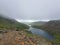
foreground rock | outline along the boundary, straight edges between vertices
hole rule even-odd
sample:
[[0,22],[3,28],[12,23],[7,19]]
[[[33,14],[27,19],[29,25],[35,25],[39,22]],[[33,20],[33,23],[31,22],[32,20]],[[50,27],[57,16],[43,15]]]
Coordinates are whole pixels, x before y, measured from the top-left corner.
[[0,33],[0,45],[51,45],[53,44],[49,41],[48,41],[45,39],[41,37],[35,35],[31,36],[27,35],[29,34],[24,31],[9,31],[5,33]]

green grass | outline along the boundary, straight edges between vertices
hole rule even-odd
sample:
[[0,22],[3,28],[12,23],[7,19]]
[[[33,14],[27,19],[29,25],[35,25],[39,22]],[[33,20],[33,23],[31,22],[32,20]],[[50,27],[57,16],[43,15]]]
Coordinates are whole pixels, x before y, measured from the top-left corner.
[[28,29],[30,27],[28,25],[21,23],[20,23],[13,19],[9,19],[5,17],[0,16],[0,29],[19,29],[17,30],[22,29]]
[[28,34],[26,35],[29,37],[33,37],[34,36],[31,31],[25,30],[23,31]]
[[54,43],[59,44],[60,44],[60,34],[55,34],[54,36],[55,38]]

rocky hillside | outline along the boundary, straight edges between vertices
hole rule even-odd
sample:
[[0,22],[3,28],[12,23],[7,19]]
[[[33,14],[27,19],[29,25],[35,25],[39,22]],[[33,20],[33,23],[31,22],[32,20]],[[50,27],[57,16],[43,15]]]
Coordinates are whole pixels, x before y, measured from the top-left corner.
[[1,32],[0,35],[0,45],[51,45],[53,44],[49,41],[39,36],[35,35],[32,34],[25,31],[7,31],[9,32],[5,31],[7,32],[2,32],[0,31]]
[[42,29],[46,31],[52,35],[53,35],[55,39],[54,39],[53,43],[54,41],[54,45],[60,45],[60,20],[52,20],[42,25],[38,25],[40,26],[36,25],[34,26],[33,24],[33,27]]
[[42,28],[46,29],[48,31],[52,31],[52,33],[60,33],[60,20],[53,20],[51,21],[50,21],[45,24],[44,24]]
[[55,44],[56,45],[60,45],[60,20],[53,20],[51,21],[50,21],[44,25],[43,24],[42,29],[43,29],[47,31],[55,37],[54,45]]

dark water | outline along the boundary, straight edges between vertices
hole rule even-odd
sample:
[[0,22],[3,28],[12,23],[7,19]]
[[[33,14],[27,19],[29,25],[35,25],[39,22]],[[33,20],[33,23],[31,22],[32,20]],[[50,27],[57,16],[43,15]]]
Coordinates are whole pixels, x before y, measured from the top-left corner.
[[36,34],[46,38],[50,40],[53,40],[53,36],[48,33],[47,32],[43,30],[30,27],[29,31],[30,31],[34,34]]

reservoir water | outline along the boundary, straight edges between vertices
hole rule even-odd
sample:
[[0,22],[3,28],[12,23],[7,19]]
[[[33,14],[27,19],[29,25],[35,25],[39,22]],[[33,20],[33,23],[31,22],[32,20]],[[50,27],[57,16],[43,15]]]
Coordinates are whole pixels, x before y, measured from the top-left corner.
[[40,35],[41,36],[50,40],[53,40],[53,36],[51,35],[47,32],[41,29],[34,28],[30,26],[29,31],[30,31],[34,34]]

